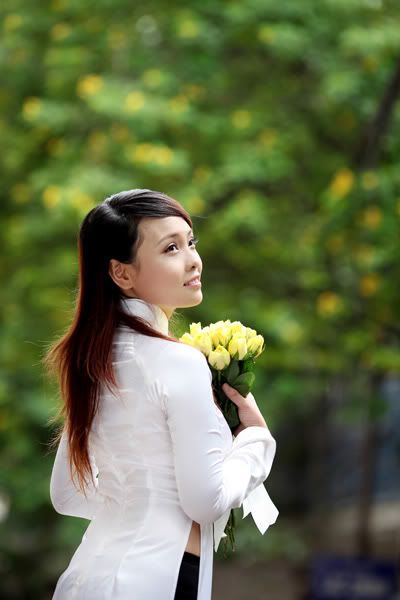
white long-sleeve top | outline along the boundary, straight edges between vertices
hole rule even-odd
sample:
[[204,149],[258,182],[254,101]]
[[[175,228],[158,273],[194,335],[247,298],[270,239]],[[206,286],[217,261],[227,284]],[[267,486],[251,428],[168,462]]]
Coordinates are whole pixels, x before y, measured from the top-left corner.
[[[113,394],[107,389],[101,390],[99,406],[89,436],[89,451],[95,482],[88,485],[86,498],[70,480],[67,439],[63,433],[56,455],[50,482],[50,497],[55,510],[62,514],[84,518],[91,521],[79,545],[57,583],[52,600],[173,600],[181,562],[193,521],[200,524],[201,540],[198,600],[211,600],[213,549],[217,549],[231,509],[242,505],[246,515],[250,510],[262,533],[276,519],[278,512],[267,495],[263,483],[270,472],[276,449],[275,441],[267,427],[248,427],[233,437],[226,421],[214,401],[211,384],[212,374],[205,357],[200,351],[185,344],[144,336],[122,325],[116,329],[113,341],[113,366],[118,386]],[[144,319],[159,331],[168,334],[168,318],[159,306],[133,298],[121,300],[124,310]]]

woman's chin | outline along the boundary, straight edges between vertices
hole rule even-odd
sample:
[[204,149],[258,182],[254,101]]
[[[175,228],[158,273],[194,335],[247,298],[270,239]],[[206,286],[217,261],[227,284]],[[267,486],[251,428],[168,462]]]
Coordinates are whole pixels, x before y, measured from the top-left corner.
[[191,298],[186,300],[184,304],[181,305],[181,308],[187,308],[198,305],[202,302],[203,298],[203,294],[202,294],[201,290],[196,290],[193,294]]

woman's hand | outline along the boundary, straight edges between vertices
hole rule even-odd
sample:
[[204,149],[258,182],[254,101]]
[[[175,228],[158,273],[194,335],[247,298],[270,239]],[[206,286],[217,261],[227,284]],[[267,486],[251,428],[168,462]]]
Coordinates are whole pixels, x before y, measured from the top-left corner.
[[227,396],[238,408],[238,415],[240,420],[240,424],[234,432],[235,436],[244,429],[251,426],[256,426],[267,427],[266,421],[259,409],[253,394],[249,392],[246,397],[242,396],[238,391],[228,384],[226,383],[221,387]]

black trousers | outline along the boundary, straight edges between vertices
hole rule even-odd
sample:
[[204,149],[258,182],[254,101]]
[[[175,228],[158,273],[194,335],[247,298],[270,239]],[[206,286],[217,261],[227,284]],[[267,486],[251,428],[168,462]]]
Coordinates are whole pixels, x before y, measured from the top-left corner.
[[197,592],[199,575],[200,557],[194,554],[185,551],[182,560],[178,577],[177,586],[174,598],[174,600],[197,600]]

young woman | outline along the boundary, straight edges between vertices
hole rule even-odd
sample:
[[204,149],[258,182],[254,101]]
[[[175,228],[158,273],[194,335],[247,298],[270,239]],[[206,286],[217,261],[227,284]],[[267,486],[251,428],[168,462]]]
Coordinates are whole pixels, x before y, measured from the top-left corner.
[[191,218],[177,201],[161,193],[141,188],[113,194],[90,211],[82,222],[78,240],[80,279],[74,320],[66,334],[51,348],[44,359],[49,370],[58,373],[63,405],[56,418],[63,416],[63,425],[55,441],[58,447],[50,482],[50,499],[57,512],[91,520],[89,525],[66,570],[59,576],[53,600],[211,600],[213,547],[217,548],[231,508],[241,506],[245,498],[268,477],[277,446],[251,393],[245,398],[230,387],[227,392],[238,407],[241,423],[233,436],[212,394],[211,372],[204,354],[169,335],[169,322],[176,308],[194,307],[202,301],[201,283],[202,261],[197,251]]

